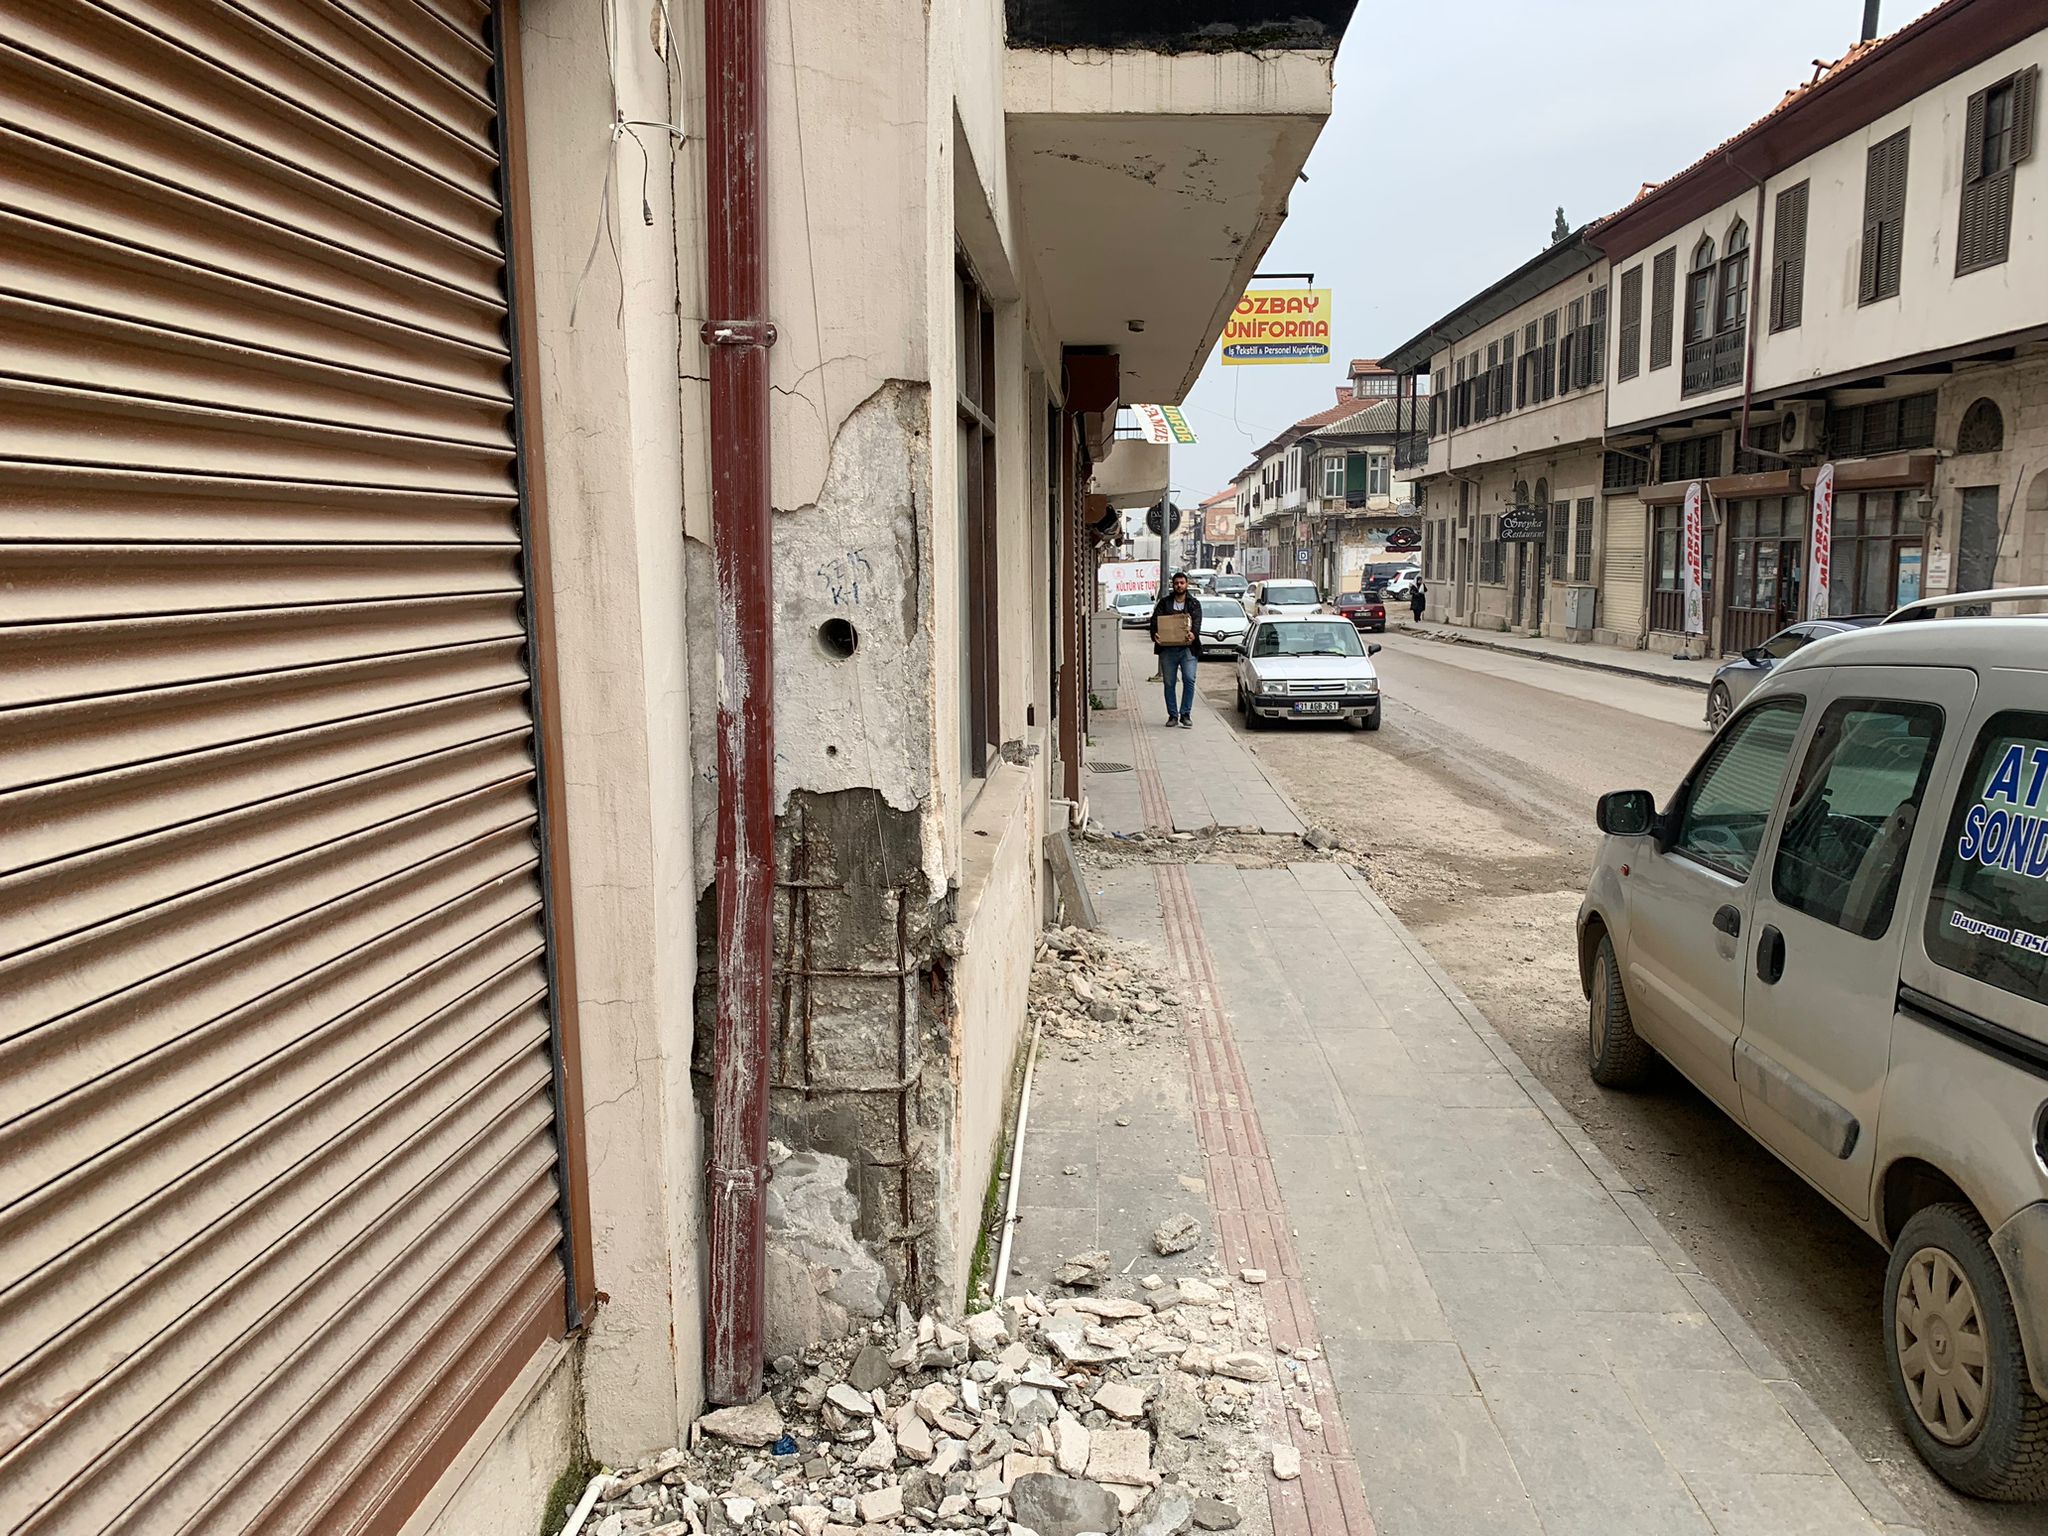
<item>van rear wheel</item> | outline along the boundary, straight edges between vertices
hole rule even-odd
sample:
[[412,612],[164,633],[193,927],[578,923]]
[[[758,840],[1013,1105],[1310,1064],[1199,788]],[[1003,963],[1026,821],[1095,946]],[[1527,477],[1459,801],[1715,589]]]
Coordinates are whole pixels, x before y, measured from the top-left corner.
[[1901,1230],[1888,1265],[1884,1303],[1885,1348],[1893,1392],[1916,1450],[1934,1471],[1961,1492],[1982,1498],[2016,1502],[2048,1498],[2048,1404],[2031,1389],[2013,1301],[1988,1240],[1989,1230],[1973,1208],[1957,1203],[1940,1203],[1916,1211]]
[[1593,1080],[1602,1087],[1634,1088],[1646,1081],[1654,1066],[1654,1052],[1636,1033],[1621,982],[1617,958],[1609,936],[1603,935],[1594,961],[1589,998],[1588,1066]]

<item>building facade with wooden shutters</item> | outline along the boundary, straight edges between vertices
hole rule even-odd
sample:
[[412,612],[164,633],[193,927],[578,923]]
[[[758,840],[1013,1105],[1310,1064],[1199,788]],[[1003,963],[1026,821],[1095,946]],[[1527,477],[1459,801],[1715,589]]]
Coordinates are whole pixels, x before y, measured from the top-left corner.
[[1623,333],[1610,360],[1607,443],[1655,467],[1640,491],[1647,563],[1646,624],[1655,646],[1682,645],[1682,592],[1667,560],[1688,483],[1705,483],[1709,626],[1693,645],[1708,654],[1736,654],[1807,613],[1813,483],[1823,462],[1836,466],[1830,611],[1878,614],[1917,596],[2048,579],[2048,393],[2048,176],[2039,153],[2039,77],[2048,63],[2048,15],[2023,0],[1951,0],[1889,36],[1866,41],[1789,94],[1774,111],[1591,230],[1625,293],[1675,277],[1676,303],[1651,307],[1648,338]]
[[1556,242],[1398,348],[1386,363],[1426,382],[1424,427],[1414,469],[1431,621],[1587,642],[1638,643],[1633,631],[1616,634],[1608,616],[1607,459],[1601,449],[1612,332],[1618,327],[1641,329],[1640,286],[1612,293],[1608,266],[1581,228]]
[[[706,250],[704,6],[531,0],[0,0],[0,1201],[0,1530],[17,1534],[523,1532],[579,1451],[616,1463],[683,1442],[704,1399],[704,1071],[718,968],[710,959],[719,656],[707,460]],[[945,1308],[961,1299],[1022,1036],[1024,988],[1048,895],[1046,833],[1081,801],[1087,481],[1123,399],[1181,399],[1273,233],[1323,119],[1348,0],[1270,6],[1259,53],[1191,53],[1142,6],[807,0],[767,10],[769,204],[778,934],[760,963],[788,1020],[768,1067],[772,1131],[852,1197],[848,1273],[814,1261],[807,1233],[770,1230],[767,1311],[784,1347],[898,1301]],[[1113,169],[1193,147],[1206,168],[1203,200]],[[1142,238],[1162,251],[1138,283],[1122,258]]]

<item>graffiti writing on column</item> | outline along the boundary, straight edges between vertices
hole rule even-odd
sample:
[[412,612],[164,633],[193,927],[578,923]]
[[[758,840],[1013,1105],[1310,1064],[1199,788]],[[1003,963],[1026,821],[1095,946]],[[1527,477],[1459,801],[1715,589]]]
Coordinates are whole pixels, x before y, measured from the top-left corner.
[[848,549],[844,554],[819,568],[819,575],[834,606],[860,606],[862,584],[870,578],[872,570],[861,549]]

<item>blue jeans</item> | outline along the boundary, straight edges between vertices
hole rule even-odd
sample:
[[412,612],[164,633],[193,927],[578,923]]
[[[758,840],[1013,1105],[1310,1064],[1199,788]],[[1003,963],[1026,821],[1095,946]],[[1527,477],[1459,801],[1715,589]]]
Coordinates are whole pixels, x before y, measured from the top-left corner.
[[1158,657],[1164,687],[1165,703],[1169,718],[1181,718],[1189,715],[1195,694],[1197,666],[1197,652],[1193,646],[1174,646],[1160,649]]

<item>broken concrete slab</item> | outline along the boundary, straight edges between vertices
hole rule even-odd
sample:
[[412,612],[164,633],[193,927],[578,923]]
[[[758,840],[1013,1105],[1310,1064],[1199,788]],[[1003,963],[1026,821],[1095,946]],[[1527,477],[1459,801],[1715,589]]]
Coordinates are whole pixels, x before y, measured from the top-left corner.
[[1010,1491],[1010,1501],[1017,1522],[1044,1536],[1082,1536],[1086,1533],[1112,1533],[1118,1530],[1122,1513],[1115,1495],[1094,1481],[1041,1472],[1019,1478]]

